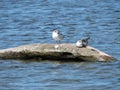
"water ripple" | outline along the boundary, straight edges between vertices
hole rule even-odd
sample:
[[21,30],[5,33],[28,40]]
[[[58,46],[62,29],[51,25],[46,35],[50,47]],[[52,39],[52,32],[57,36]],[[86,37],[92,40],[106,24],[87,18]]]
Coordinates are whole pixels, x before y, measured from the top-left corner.
[[[83,37],[90,36],[91,38],[89,44],[90,45],[99,49],[105,52],[114,56],[120,60],[120,32],[119,34],[120,28],[120,4],[119,0],[108,0],[110,1],[102,0],[45,0],[18,0],[16,3],[16,0],[1,0],[0,3],[0,49],[7,48],[17,46],[25,44],[38,43],[55,43],[51,36],[51,30],[58,28],[65,35],[65,39],[61,43],[75,43],[79,39]],[[99,90],[119,90],[120,86],[119,84],[120,78],[119,79],[120,73],[119,67],[120,62],[100,63],[93,63],[87,62],[75,63],[47,62],[34,60],[30,62],[31,61],[0,60],[0,90],[7,90],[9,89],[14,90],[27,90],[25,89],[34,90],[62,90],[60,89],[67,90],[94,90],[92,89]]]

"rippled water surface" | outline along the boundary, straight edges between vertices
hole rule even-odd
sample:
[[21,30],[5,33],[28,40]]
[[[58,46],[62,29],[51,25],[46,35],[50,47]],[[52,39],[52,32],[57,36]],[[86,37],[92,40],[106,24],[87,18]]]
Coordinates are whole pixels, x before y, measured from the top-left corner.
[[90,36],[91,38],[89,45],[99,49],[117,58],[119,60],[115,62],[108,62],[104,63],[100,62],[96,62],[92,63],[88,62],[82,62],[78,63],[72,62],[66,63],[68,62],[55,62],[35,60],[0,60],[0,90],[59,90],[120,90],[120,1],[118,0],[0,0],[0,49],[8,48],[17,46],[25,44],[40,43],[56,43],[51,37],[51,30],[58,29],[65,35],[65,39],[61,43],[75,43],[79,38]]

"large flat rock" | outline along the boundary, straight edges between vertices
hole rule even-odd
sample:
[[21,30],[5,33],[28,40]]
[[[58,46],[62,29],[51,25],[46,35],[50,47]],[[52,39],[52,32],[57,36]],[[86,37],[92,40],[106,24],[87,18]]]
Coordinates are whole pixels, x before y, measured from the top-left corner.
[[113,61],[117,60],[113,57],[101,51],[90,46],[85,47],[81,48],[76,47],[75,45],[70,43],[65,43],[67,44],[57,44],[59,45],[53,44],[36,44],[24,45],[12,48],[11,48],[0,50],[0,59],[29,59],[38,58],[44,60],[53,60],[70,61]]

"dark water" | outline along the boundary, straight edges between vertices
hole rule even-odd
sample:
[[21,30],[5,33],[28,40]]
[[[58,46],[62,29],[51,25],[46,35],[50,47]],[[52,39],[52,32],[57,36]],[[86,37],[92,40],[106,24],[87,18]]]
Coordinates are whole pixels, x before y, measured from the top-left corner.
[[67,37],[61,42],[66,43],[75,43],[79,39],[83,37],[90,36],[91,38],[89,45],[90,45],[103,51],[117,58],[119,60],[115,62],[109,62],[105,63],[99,62],[90,63],[85,62],[77,63],[70,62],[72,63],[51,62],[47,61],[45,62],[39,61],[9,60],[0,60],[0,90],[59,90],[120,90],[120,0],[0,0],[0,49],[8,48],[17,46],[25,44],[38,43],[55,43],[51,36],[51,30],[56,28],[60,30]]

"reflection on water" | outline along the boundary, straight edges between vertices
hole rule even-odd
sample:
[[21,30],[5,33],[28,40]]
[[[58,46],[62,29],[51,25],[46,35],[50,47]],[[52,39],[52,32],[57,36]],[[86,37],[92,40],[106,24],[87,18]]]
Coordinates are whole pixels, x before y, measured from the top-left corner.
[[[83,37],[90,36],[91,38],[89,45],[90,45],[108,53],[120,60],[120,37],[119,39],[120,33],[120,0],[108,0],[110,1],[102,0],[83,0],[85,1],[79,0],[35,0],[37,1],[31,0],[18,0],[20,1],[12,0],[1,0],[0,3],[0,49],[7,48],[17,46],[25,44],[38,43],[55,43],[51,36],[51,30],[56,28],[60,30],[65,35],[65,39],[61,43],[75,43],[79,39]],[[36,61],[28,62],[30,61],[23,62],[25,61],[5,60],[0,60],[0,90],[25,90],[27,89],[32,90],[34,89],[39,90],[43,89],[54,90],[64,89],[65,90],[94,90],[92,89],[99,90],[103,89],[106,90],[119,90],[120,86],[119,83],[120,79],[118,76],[120,75],[119,66],[120,62],[100,63],[90,63],[84,62],[78,63],[74,63],[46,62]]]

